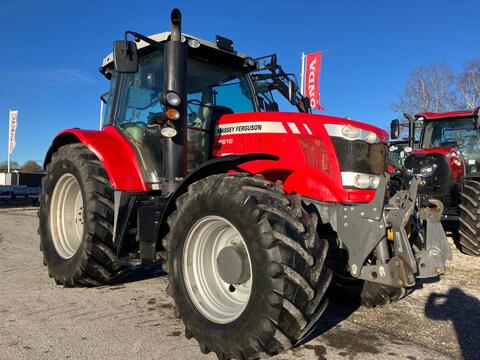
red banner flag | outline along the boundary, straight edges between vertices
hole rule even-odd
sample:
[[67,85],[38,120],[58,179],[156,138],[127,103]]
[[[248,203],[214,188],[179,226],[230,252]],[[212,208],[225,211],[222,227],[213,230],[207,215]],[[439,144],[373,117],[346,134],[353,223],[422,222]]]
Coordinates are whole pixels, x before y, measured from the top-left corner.
[[325,110],[320,104],[319,76],[320,72],[321,62],[322,56],[322,52],[318,52],[314,53],[305,55],[304,87],[304,95],[310,99],[310,104],[312,109]]

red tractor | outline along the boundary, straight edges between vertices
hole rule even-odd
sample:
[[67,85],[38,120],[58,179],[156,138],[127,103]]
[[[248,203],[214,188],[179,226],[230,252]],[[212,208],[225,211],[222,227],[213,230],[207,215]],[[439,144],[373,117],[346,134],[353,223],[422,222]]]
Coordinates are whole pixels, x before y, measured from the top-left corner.
[[[221,358],[257,358],[282,352],[310,335],[327,305],[326,293],[333,276],[335,286],[354,291],[360,287],[363,303],[373,306],[400,299],[415,283],[416,279],[441,275],[450,252],[439,219],[439,208],[415,208],[417,177],[409,189],[387,199],[387,133],[376,127],[341,118],[311,114],[308,99],[299,94],[294,78],[283,71],[273,55],[256,60],[235,51],[231,40],[219,37],[212,43],[181,33],[181,14],[176,8],[172,13],[172,31],[148,37],[128,31],[124,40],[114,42],[114,52],[105,58],[100,72],[111,82],[102,131],[67,129],[55,138],[45,158],[45,175],[39,210],[41,247],[50,276],[61,286],[97,286],[117,281],[135,265],[161,261],[168,274],[168,293],[173,297],[188,338],[195,337],[203,353],[214,352]],[[278,96],[295,108],[295,112],[278,112]],[[127,41],[130,34],[136,41]]]
[[[409,124],[409,138],[414,139],[415,128],[422,128],[418,147],[405,158],[404,165],[404,174],[407,184],[414,175],[420,177],[418,202],[423,206],[432,200],[440,200],[444,205],[442,219],[447,225],[453,221],[458,223],[458,237],[460,250],[466,254],[480,256],[480,129],[479,108],[470,111],[462,111],[442,113],[436,113],[426,112],[415,115],[405,114]],[[398,133],[399,120],[393,120],[392,125],[392,134]]]

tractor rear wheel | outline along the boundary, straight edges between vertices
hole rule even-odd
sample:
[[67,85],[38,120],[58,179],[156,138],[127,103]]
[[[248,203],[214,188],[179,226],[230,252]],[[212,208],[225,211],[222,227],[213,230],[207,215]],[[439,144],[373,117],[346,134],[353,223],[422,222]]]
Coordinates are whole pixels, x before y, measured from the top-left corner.
[[469,180],[464,183],[461,195],[461,199],[459,221],[459,236],[460,250],[467,255],[480,256],[480,182],[471,180]]
[[40,246],[49,274],[57,284],[67,286],[95,286],[111,283],[129,270],[118,265],[112,237],[114,212],[113,205],[113,190],[103,166],[96,156],[82,144],[69,144],[61,147],[53,155],[51,161],[46,168],[46,174],[42,182],[42,192],[40,196],[39,224]]
[[179,197],[176,203],[178,209],[167,219],[171,231],[162,242],[167,251],[169,280],[168,293],[175,299],[177,314],[184,321],[186,338],[194,337],[198,342],[203,353],[215,352],[220,359],[238,359],[257,358],[265,354],[272,355],[287,350],[305,335],[323,312],[327,304],[325,294],[331,278],[331,271],[324,266],[329,242],[316,236],[316,215],[308,213],[302,206],[300,196],[286,196],[280,183],[273,185],[260,177],[243,174],[223,174],[210,176],[191,185],[188,192]]

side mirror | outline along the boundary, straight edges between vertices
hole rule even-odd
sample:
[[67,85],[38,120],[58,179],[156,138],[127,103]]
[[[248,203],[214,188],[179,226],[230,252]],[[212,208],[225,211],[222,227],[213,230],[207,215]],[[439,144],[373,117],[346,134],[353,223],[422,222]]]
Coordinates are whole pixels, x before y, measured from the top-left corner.
[[398,119],[395,119],[391,121],[390,130],[390,135],[391,139],[398,139],[400,136],[400,123]]
[[119,40],[114,42],[113,47],[113,58],[114,66],[115,70],[119,73],[136,73],[138,70],[138,56],[136,43],[132,41]]

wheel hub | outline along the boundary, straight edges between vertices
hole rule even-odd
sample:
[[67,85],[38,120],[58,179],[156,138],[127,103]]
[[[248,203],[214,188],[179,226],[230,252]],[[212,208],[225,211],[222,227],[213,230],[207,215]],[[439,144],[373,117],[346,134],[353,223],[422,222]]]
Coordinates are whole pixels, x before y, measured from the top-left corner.
[[239,246],[229,246],[222,249],[217,256],[217,260],[218,272],[223,281],[230,284],[238,285],[247,281],[250,276],[248,256],[244,248]]
[[65,259],[70,259],[76,252],[80,246],[82,241],[84,229],[84,215],[83,198],[79,183],[73,174],[67,173],[59,178],[55,185],[50,206],[50,224],[53,243],[59,256]]
[[184,282],[190,299],[201,314],[211,321],[220,324],[227,324],[238,318],[243,312],[247,305],[250,298],[252,287],[252,266],[245,240],[235,226],[225,218],[213,214],[199,219],[191,228],[184,243],[182,266]]

